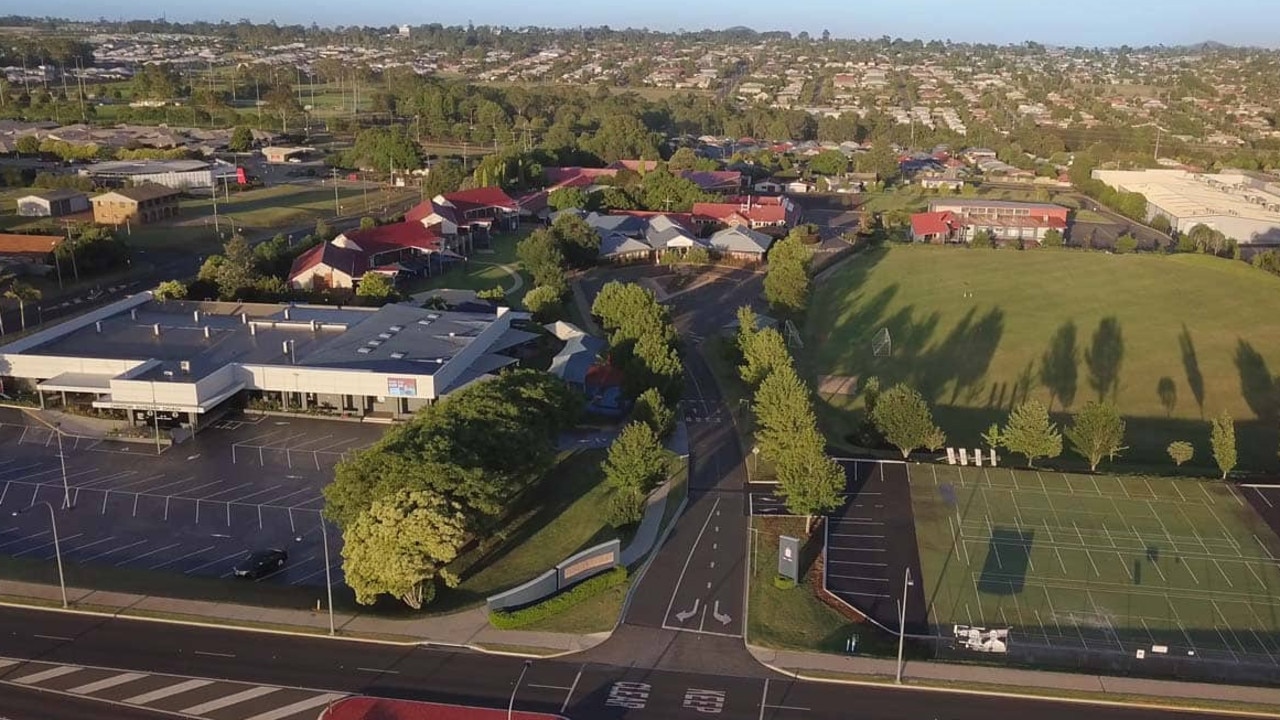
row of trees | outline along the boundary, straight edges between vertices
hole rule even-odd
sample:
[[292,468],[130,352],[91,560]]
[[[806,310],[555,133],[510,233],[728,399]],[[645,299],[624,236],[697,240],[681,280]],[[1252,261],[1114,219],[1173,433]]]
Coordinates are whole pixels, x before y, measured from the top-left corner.
[[611,523],[619,527],[639,521],[643,515],[646,497],[667,476],[667,454],[661,443],[675,427],[677,407],[683,390],[683,367],[678,353],[676,332],[664,307],[660,305],[651,291],[638,285],[612,281],[604,286],[593,303],[592,312],[609,333],[611,360],[623,370],[627,392],[636,399],[632,419],[612,445],[604,466],[605,478],[611,491],[609,511]]
[[554,464],[558,434],[573,425],[580,411],[580,399],[560,380],[540,371],[516,370],[456,392],[417,413],[408,423],[394,427],[376,443],[337,465],[334,479],[324,490],[325,516],[343,532],[343,570],[360,604],[372,604],[381,595],[393,595],[415,609],[431,602],[439,585],[452,586],[459,580],[445,569],[470,541],[497,530],[516,499],[542,482],[555,482],[548,472]]
[[810,529],[813,516],[832,510],[839,505],[846,481],[843,470],[826,452],[824,439],[818,428],[811,392],[797,373],[781,334],[774,328],[758,328],[758,318],[747,306],[738,309],[739,330],[737,344],[741,359],[739,375],[754,391],[752,406],[756,422],[755,441],[759,455],[773,467],[778,479],[778,494],[783,497],[790,512],[806,517],[806,534]]
[[[1051,459],[1061,455],[1065,441],[1071,451],[1085,460],[1093,472],[1105,460],[1113,460],[1128,448],[1124,444],[1126,424],[1115,405],[1104,400],[1090,402],[1072,416],[1070,425],[1061,431],[1053,421],[1045,405],[1034,397],[1013,408],[1004,425],[992,424],[981,437],[989,448],[1000,448],[1023,456],[1032,468],[1040,458]],[[898,384],[881,394],[876,378],[870,378],[863,394],[868,414],[883,441],[899,449],[904,459],[919,447],[935,451],[945,446],[946,435],[934,422],[931,409],[919,392],[905,384]],[[1224,412],[1211,420],[1210,441],[1215,461],[1224,479],[1237,463],[1234,422],[1229,413]],[[1187,441],[1175,441],[1168,446],[1168,454],[1179,466],[1193,458],[1193,446]]]

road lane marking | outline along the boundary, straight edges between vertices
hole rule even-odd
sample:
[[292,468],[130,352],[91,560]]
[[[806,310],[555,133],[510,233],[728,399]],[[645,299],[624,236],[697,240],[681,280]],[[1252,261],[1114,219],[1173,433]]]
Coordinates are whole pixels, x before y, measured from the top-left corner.
[[561,690],[567,691],[571,689],[569,687],[554,685],[550,685],[531,683],[527,683],[526,686],[528,687],[544,689]]
[[358,667],[355,669],[368,672],[392,674],[399,674],[399,671],[377,668],[362,667]]
[[201,655],[215,657],[232,658],[236,657],[235,655],[230,653],[212,652],[196,650],[192,654]]
[[585,665],[582,665],[579,669],[569,689],[560,711],[561,713],[565,712],[570,700],[574,693],[582,675]]
[[106,678],[70,689],[68,692],[75,694],[90,694],[146,677],[148,675],[141,673],[135,673],[129,672]]
[[71,642],[73,638],[68,637],[48,635],[38,634],[33,634],[33,637],[57,641]]
[[51,679],[72,673],[79,672],[82,668],[75,666],[57,666],[51,668],[18,678],[13,679],[12,682],[25,685],[34,684]]
[[124,703],[136,705],[145,705],[155,701],[212,684],[213,680],[196,679],[186,680],[186,681],[141,694],[124,700]]
[[717,497],[712,507],[712,511],[708,515],[690,550],[672,593],[666,613],[664,615],[664,626],[666,618],[670,617],[678,593],[684,577],[700,542],[716,511],[721,498]]
[[312,709],[322,706],[347,696],[343,694],[327,693],[304,700],[270,711],[259,714],[242,720],[279,720]]
[[202,715],[276,692],[281,688],[265,686],[258,686],[240,692],[186,708],[180,712],[193,715]]

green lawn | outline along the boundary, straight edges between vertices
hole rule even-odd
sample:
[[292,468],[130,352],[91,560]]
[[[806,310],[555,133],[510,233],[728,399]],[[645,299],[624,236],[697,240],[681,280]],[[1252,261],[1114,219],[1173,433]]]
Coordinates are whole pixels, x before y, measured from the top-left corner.
[[883,192],[866,193],[865,199],[859,210],[866,212],[882,213],[897,210],[904,210],[910,212],[921,212],[926,211],[930,200],[940,196],[925,191],[918,186],[899,186]]
[[1234,655],[1266,663],[1280,633],[1280,569],[1272,558],[1280,549],[1280,541],[1232,488],[1222,482],[1181,478],[1096,476],[989,468],[911,465],[911,489],[925,590],[932,623],[944,630],[954,623],[1014,629],[1014,642],[1112,650],[1167,645],[1173,655],[1198,654],[1228,659]]
[[1073,217],[1074,221],[1078,223],[1112,224],[1114,222],[1105,216],[1095,211],[1082,209],[1074,212]]
[[[812,588],[804,582],[793,588],[782,589],[773,584],[777,572],[779,535],[804,538],[804,519],[792,517],[753,517],[751,558],[747,638],[751,644],[772,648],[844,653],[850,636],[857,636],[859,650],[863,653],[884,648],[885,637],[872,626],[851,621],[816,597]],[[801,566],[802,580],[814,570],[812,581],[821,583],[813,565],[820,553],[821,531],[814,535],[819,539],[802,548]]]
[[525,503],[505,525],[478,548],[456,560],[449,568],[463,579],[458,588],[442,594],[430,610],[434,612],[453,610],[480,602],[494,593],[514,587],[539,575],[576,552],[620,536],[619,532],[605,522],[605,512],[608,495],[600,465],[606,454],[601,448],[565,453],[543,482],[523,499]]
[[[814,290],[801,360],[810,376],[879,377],[883,385],[906,380],[935,405],[937,418],[952,445],[978,446],[980,432],[994,422],[1003,422],[1010,407],[1028,397],[1038,397],[1056,412],[1074,410],[1102,394],[1113,399],[1128,421],[1126,461],[1172,468],[1163,450],[1174,439],[1194,442],[1199,467],[1211,466],[1206,418],[1227,410],[1236,419],[1242,469],[1273,469],[1276,464],[1276,425],[1280,402],[1275,376],[1280,366],[1280,279],[1236,261],[1193,255],[1122,255],[1069,251],[980,250],[929,246],[901,246],[870,250],[850,259]],[[860,399],[851,394],[821,394],[819,412],[832,441],[848,444],[859,420]],[[891,330],[892,356],[875,357],[871,339],[882,327]]]
[[[473,253],[467,263],[455,263],[447,273],[429,277],[417,278],[404,289],[407,294],[415,294],[432,290],[447,289],[485,291],[499,285],[508,291],[507,301],[518,304],[532,286],[532,280],[521,268],[516,258],[515,245],[530,233],[532,228],[523,228],[518,231],[495,233],[486,252],[482,245],[477,245],[477,252]],[[512,293],[516,284],[513,277],[502,266],[513,268],[521,277],[521,286]]]

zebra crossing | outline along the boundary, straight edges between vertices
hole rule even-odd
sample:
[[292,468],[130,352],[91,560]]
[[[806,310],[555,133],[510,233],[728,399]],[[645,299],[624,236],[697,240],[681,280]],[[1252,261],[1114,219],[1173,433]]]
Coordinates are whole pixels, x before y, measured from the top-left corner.
[[723,407],[720,403],[695,399],[686,399],[684,403],[685,419],[687,423],[719,423],[723,421]]
[[87,666],[56,664],[0,657],[0,683],[9,684],[164,712],[179,717],[207,720],[314,720],[326,708],[348,694],[316,690],[137,672]]

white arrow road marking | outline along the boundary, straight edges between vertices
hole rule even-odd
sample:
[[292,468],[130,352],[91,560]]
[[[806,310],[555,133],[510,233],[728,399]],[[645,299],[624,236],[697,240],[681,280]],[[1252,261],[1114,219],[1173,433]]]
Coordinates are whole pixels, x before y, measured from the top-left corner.
[[714,618],[723,625],[727,625],[731,621],[731,617],[727,614],[721,614],[719,611],[719,603],[717,599],[714,604],[713,615]]
[[697,614],[700,600],[696,598],[693,608],[688,611],[684,611],[676,613],[676,617],[680,622],[684,622]]

